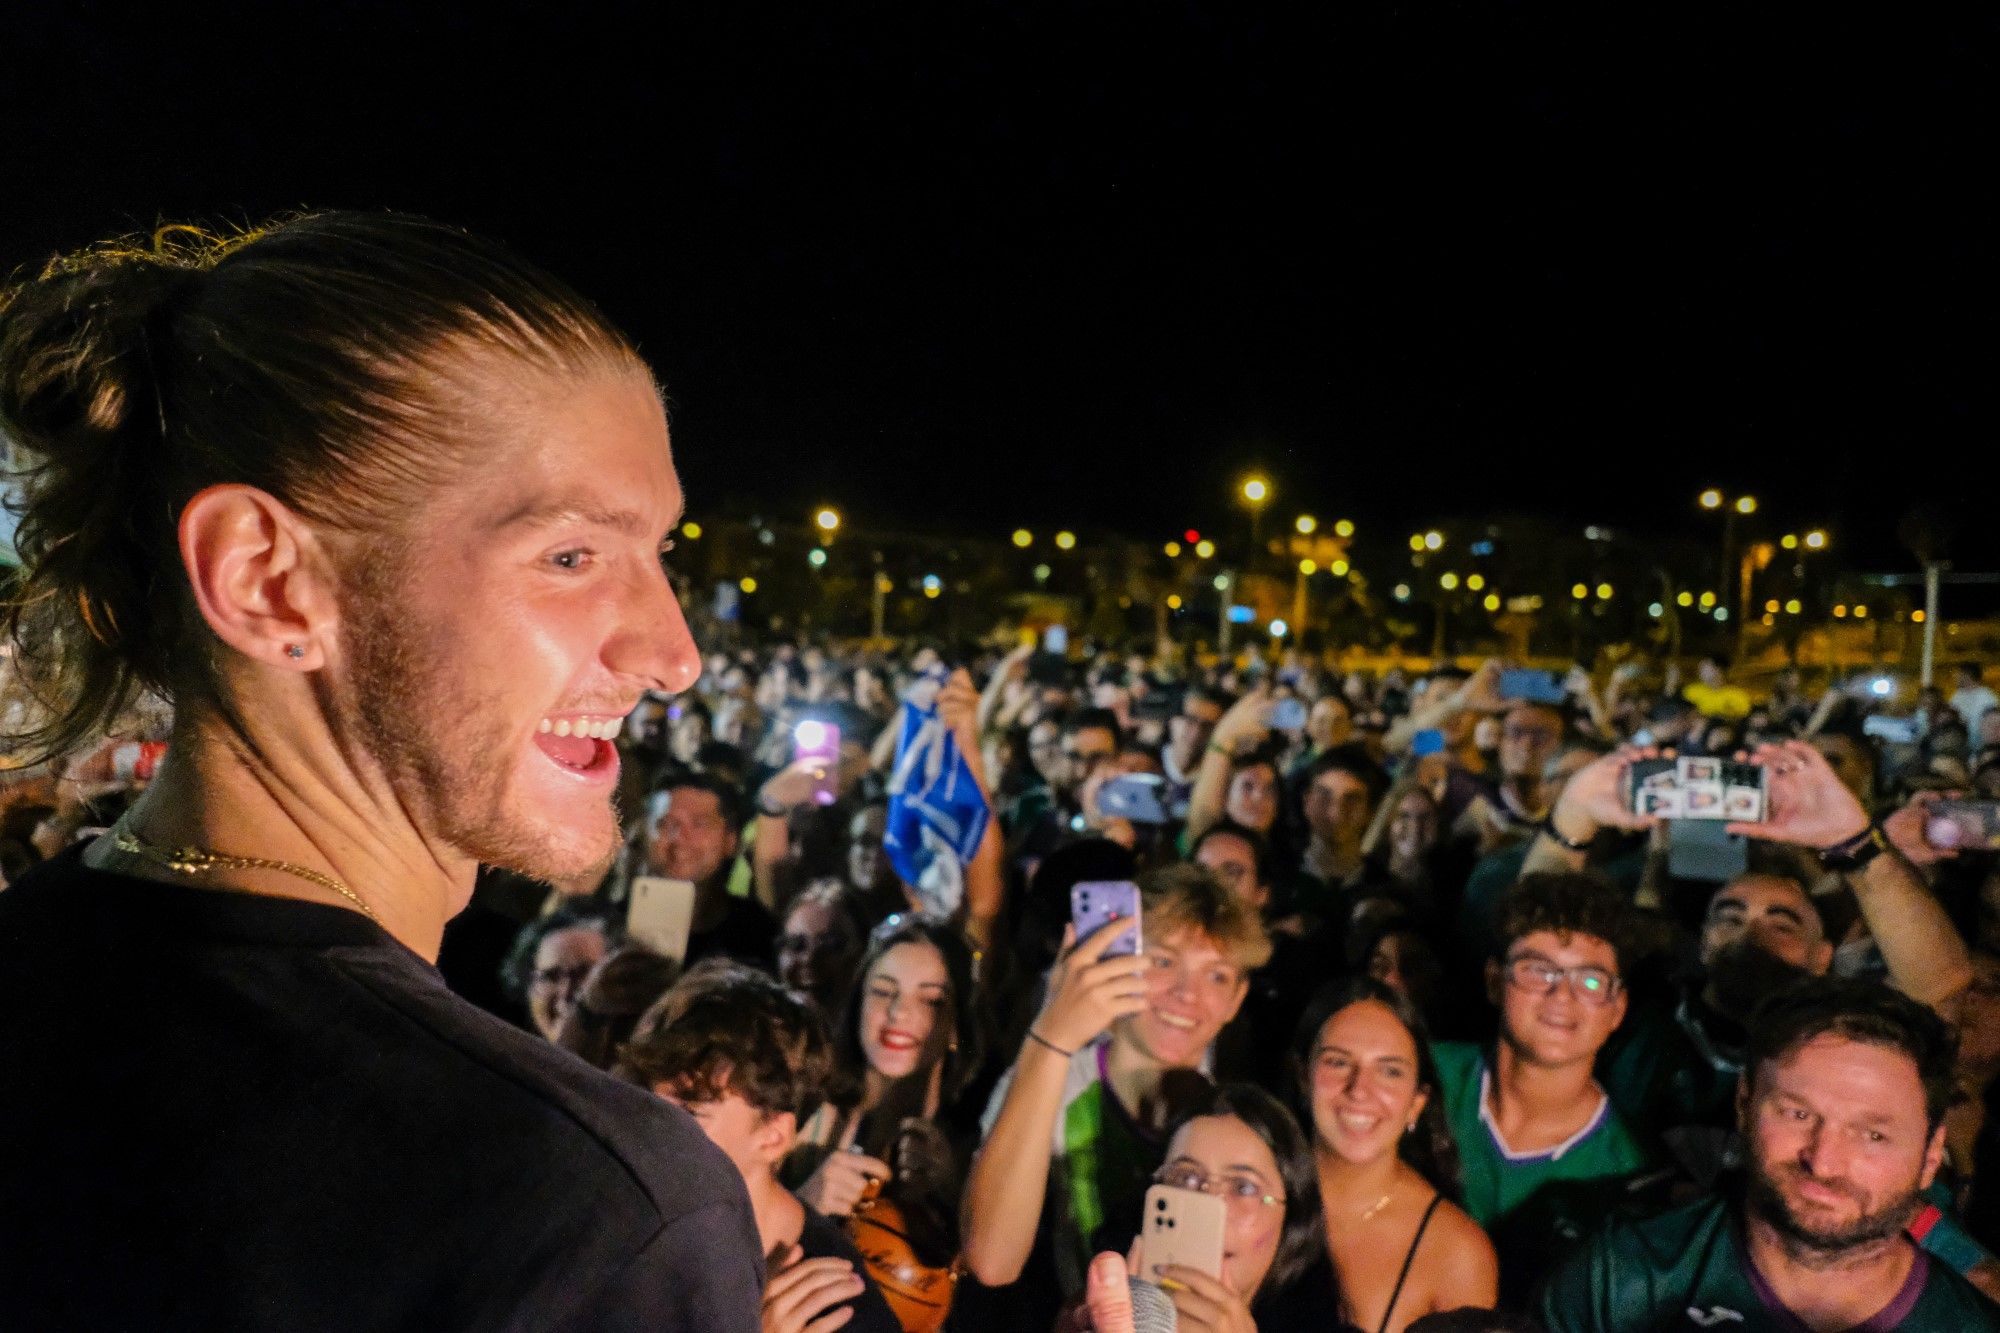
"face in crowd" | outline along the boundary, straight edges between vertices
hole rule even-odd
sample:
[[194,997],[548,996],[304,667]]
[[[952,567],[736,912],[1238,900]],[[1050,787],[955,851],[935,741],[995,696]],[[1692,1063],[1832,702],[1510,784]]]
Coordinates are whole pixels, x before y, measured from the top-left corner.
[[1564,724],[1561,713],[1551,708],[1529,704],[1518,704],[1505,714],[1502,721],[1499,749],[1499,762],[1503,775],[1512,778],[1540,778],[1548,761],[1554,756],[1561,742]]
[[737,853],[740,832],[729,824],[716,793],[701,788],[673,788],[667,795],[666,808],[657,821],[647,848],[647,866],[653,874],[703,884],[714,878]]
[[863,982],[859,1037],[862,1049],[871,1070],[888,1080],[902,1079],[922,1069],[935,1067],[955,1038],[950,979],[945,959],[935,946],[923,941],[905,941],[886,950],[873,962]]
[[1219,701],[1191,692],[1184,698],[1180,712],[1169,719],[1169,743],[1179,772],[1191,775],[1203,754],[1223,713],[1223,708]]
[[1373,815],[1372,795],[1366,783],[1356,775],[1341,769],[1329,769],[1315,777],[1305,795],[1304,806],[1306,821],[1315,838],[1330,845],[1358,845]]
[[1354,739],[1355,729],[1352,709],[1345,699],[1336,695],[1326,695],[1315,701],[1308,715],[1306,726],[1307,739],[1316,750],[1322,751],[1350,743]]
[[539,1033],[551,1041],[574,1005],[586,978],[609,950],[603,930],[594,925],[578,925],[551,932],[541,940],[534,955],[527,995],[531,1019]]
[[1738,1113],[1750,1160],[1748,1206],[1789,1240],[1813,1249],[1830,1252],[1894,1237],[1907,1225],[1920,1193],[1933,1179],[1943,1156],[1943,1127],[1931,1127],[1916,1062],[1902,1050],[1823,1032],[1746,1077],[1739,1092]]
[[1493,999],[1500,1008],[1502,1036],[1516,1057],[1531,1065],[1555,1069],[1590,1062],[1625,1015],[1628,998],[1619,975],[1616,950],[1608,941],[1586,934],[1533,931],[1514,941],[1492,975]]
[[880,806],[870,806],[857,813],[849,823],[848,881],[852,886],[865,892],[888,888],[896,883],[896,873],[884,849],[884,838],[887,826],[887,809]]
[[1087,726],[1078,728],[1061,738],[1060,781],[1057,785],[1060,792],[1067,796],[1075,796],[1084,782],[1098,766],[1113,759],[1117,753],[1117,737],[1104,727]]
[[1194,856],[1195,862],[1214,874],[1232,894],[1252,908],[1261,911],[1270,898],[1269,886],[1263,883],[1254,848],[1243,838],[1232,832],[1225,831],[1212,833],[1204,837]]
[[1264,1138],[1236,1115],[1215,1115],[1192,1118],[1177,1131],[1168,1146],[1165,1161],[1155,1180],[1221,1195],[1226,1205],[1221,1279],[1224,1286],[1246,1301],[1256,1293],[1275,1260],[1284,1232],[1286,1193],[1278,1162]]
[[1337,1011],[1323,1024],[1311,1051],[1307,1075],[1314,1133],[1320,1147],[1358,1165],[1395,1154],[1402,1136],[1412,1132],[1431,1094],[1420,1083],[1418,1054],[1413,1036],[1394,1012],[1377,1000],[1361,999]]
[[1437,844],[1441,832],[1439,809],[1436,801],[1426,789],[1414,788],[1402,794],[1391,814],[1388,832],[1392,855],[1398,860],[1413,861],[1421,857]]
[[792,992],[816,1006],[823,1015],[830,1015],[861,957],[864,944],[845,915],[825,894],[809,891],[800,895],[786,914],[775,950],[779,978]]
[[1821,976],[1831,964],[1833,948],[1824,935],[1821,917],[1803,887],[1793,880],[1775,875],[1747,874],[1727,884],[1711,899],[1700,939],[1700,958],[1704,967],[1711,966],[1723,951],[1732,946],[1751,945],[1791,966]]
[[1279,776],[1274,766],[1267,762],[1260,761],[1239,766],[1231,776],[1225,795],[1225,812],[1232,821],[1261,833],[1268,832],[1276,822],[1279,811]]
[[1249,986],[1244,972],[1208,935],[1192,927],[1181,927],[1156,940],[1145,939],[1147,1001],[1144,1009],[1118,1022],[1117,1030],[1146,1056],[1165,1066],[1187,1068],[1197,1065],[1224,1025],[1234,1017]]

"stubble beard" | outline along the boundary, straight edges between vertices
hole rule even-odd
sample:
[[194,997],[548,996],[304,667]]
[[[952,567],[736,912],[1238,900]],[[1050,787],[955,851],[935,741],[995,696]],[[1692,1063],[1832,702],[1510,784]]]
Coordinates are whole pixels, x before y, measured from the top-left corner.
[[1795,1213],[1769,1167],[1753,1159],[1747,1181],[1746,1204],[1752,1213],[1775,1229],[1795,1259],[1812,1266],[1829,1266],[1860,1257],[1863,1253],[1901,1234],[1915,1209],[1918,1197],[1914,1188],[1897,1196],[1885,1206],[1869,1212],[1864,1200],[1856,1200],[1861,1209],[1852,1221],[1833,1227],[1815,1227]]
[[511,747],[502,702],[470,693],[459,669],[460,648],[439,635],[426,639],[411,627],[424,617],[406,614],[410,603],[393,581],[377,576],[350,590],[343,631],[343,650],[353,664],[351,696],[341,701],[345,727],[379,768],[398,804],[425,836],[435,838],[478,863],[550,883],[576,879],[615,859],[619,844],[615,799],[607,799],[604,837],[593,837],[578,829],[539,828],[509,797],[509,782],[518,756]]

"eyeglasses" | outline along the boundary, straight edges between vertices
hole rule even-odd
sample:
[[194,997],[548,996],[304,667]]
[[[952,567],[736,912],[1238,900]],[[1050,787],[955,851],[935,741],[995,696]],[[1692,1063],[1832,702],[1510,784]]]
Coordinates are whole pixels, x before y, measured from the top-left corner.
[[594,965],[580,965],[574,967],[536,969],[530,975],[530,985],[535,988],[551,988],[566,982],[573,987],[581,986],[593,969]]
[[1170,1164],[1157,1171],[1152,1178],[1153,1183],[1215,1195],[1236,1206],[1278,1206],[1285,1202],[1284,1197],[1266,1192],[1264,1185],[1255,1179],[1238,1175],[1224,1175],[1212,1181],[1200,1167]]
[[1542,995],[1552,994],[1559,984],[1567,981],[1572,994],[1583,1002],[1596,1006],[1608,1004],[1620,988],[1620,978],[1605,969],[1588,966],[1563,967],[1539,956],[1527,955],[1510,959],[1506,964],[1510,982],[1526,991]]

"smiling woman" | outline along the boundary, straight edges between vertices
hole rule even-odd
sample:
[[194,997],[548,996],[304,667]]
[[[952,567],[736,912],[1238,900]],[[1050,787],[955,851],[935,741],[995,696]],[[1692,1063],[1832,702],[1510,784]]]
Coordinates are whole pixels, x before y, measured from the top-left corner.
[[[110,833],[0,899],[0,1045],[27,1077],[0,1110],[0,1136],[29,1150],[0,1161],[0,1323],[9,1326],[225,1326],[300,1321],[357,1326],[755,1328],[760,1250],[734,1174],[682,1115],[582,1068],[448,994],[427,962],[482,862],[553,880],[587,874],[616,848],[614,732],[645,690],[684,690],[700,667],[659,556],[682,505],[658,390],[627,341],[578,295],[495,245],[420,218],[329,213],[220,239],[186,227],[84,252],[0,294],[0,425],[26,463],[20,576],[0,616],[30,708],[16,748],[56,756],[95,736],[143,691],[176,704],[170,751],[148,793]],[[122,1045],[115,1096],[65,1024],[100,1005],[149,1017]]]

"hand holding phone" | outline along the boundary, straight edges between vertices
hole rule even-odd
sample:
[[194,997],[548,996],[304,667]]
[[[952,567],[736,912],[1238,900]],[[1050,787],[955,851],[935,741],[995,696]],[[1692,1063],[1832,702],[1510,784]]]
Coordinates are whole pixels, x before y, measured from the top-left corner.
[[685,959],[690,935],[696,887],[692,881],[652,876],[637,876],[632,880],[627,909],[626,934],[628,939],[650,951],[678,962]]
[[1498,693],[1501,699],[1510,702],[1516,701],[1558,706],[1566,701],[1567,695],[1562,685],[1551,671],[1533,669],[1515,668],[1503,670],[1500,674]]
[[[1080,883],[1072,893],[1073,912],[1078,918],[1102,923],[1086,933],[1074,922],[1066,933],[1065,948],[1048,978],[1046,1002],[1030,1029],[1037,1043],[1074,1055],[1089,1045],[1117,1020],[1142,1010],[1147,1002],[1146,962],[1133,956],[1139,949],[1138,893],[1131,881]],[[1111,953],[1113,945],[1125,946],[1130,952]]]

